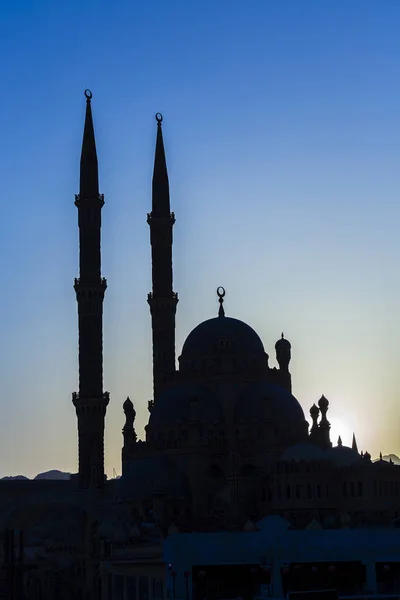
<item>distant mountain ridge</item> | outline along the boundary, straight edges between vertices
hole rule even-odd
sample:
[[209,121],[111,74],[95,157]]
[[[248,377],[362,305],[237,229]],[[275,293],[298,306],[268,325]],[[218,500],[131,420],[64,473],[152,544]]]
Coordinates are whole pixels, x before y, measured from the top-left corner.
[[[46,472],[40,473],[33,478],[35,480],[67,480],[71,479],[72,475],[71,473],[63,472],[59,470],[50,470]],[[2,480],[28,480],[31,478],[21,475],[15,476],[7,476],[0,479]]]
[[62,472],[59,470],[49,470],[49,471],[38,474],[34,479],[35,480],[67,480],[71,479],[71,473]]

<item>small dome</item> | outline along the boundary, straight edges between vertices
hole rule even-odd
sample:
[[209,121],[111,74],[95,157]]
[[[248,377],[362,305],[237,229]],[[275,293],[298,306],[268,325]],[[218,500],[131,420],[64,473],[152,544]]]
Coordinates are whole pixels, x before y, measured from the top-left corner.
[[356,451],[349,447],[340,445],[327,450],[327,456],[334,465],[338,467],[344,467],[351,466],[355,464],[361,460],[360,455]]
[[391,463],[387,460],[383,459],[381,454],[379,459],[372,461],[372,465],[373,463],[374,467],[387,468],[391,468],[393,465],[393,463]]
[[127,398],[123,404],[123,409],[126,413],[127,412],[134,410],[133,404],[129,397],[127,397]]
[[234,318],[224,316],[221,316],[204,321],[200,324],[190,333],[185,342],[182,349],[182,361],[190,360],[198,358],[206,358],[222,352],[226,350],[232,351],[236,354],[248,357],[264,357],[265,353],[262,341],[256,332],[248,325],[242,321]]
[[320,409],[319,410],[318,406],[314,403],[310,409],[310,411],[309,411],[311,416],[316,416],[318,417]]
[[286,349],[290,350],[291,349],[291,345],[289,341],[288,340],[284,338],[284,334],[282,332],[281,337],[276,343],[275,346],[276,351],[277,350]]
[[236,408],[235,412],[237,421],[268,419],[281,422],[283,424],[298,423],[304,426],[305,420],[304,413],[297,399],[288,391],[282,387],[270,384],[266,382],[261,382],[250,385],[242,390],[236,401]]
[[120,495],[124,500],[141,499],[148,499],[156,492],[163,491],[167,497],[180,498],[185,497],[190,498],[190,490],[186,476],[172,459],[164,455],[156,455],[148,458],[143,458],[133,461],[131,465],[118,481]]
[[215,423],[223,421],[223,413],[222,408],[218,399],[212,391],[204,386],[196,385],[184,385],[171,388],[162,394],[158,399],[154,406],[149,419],[149,427],[160,427],[164,428],[179,422],[186,423],[192,420],[197,420],[202,422],[206,422],[211,425]]
[[282,455],[280,459],[283,462],[290,462],[292,461],[297,462],[304,461],[308,462],[321,461],[326,461],[327,459],[326,453],[315,445],[306,443],[304,444],[297,444],[286,449]]
[[329,402],[325,396],[323,394],[318,402],[318,406],[322,409],[326,408],[329,406]]

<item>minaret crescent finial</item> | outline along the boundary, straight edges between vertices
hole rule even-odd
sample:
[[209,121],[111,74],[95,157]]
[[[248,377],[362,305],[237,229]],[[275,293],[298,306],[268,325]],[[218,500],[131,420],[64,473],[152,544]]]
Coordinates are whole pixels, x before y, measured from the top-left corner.
[[220,303],[218,315],[220,317],[224,317],[225,315],[224,307],[223,306],[224,298],[226,293],[225,289],[221,286],[217,288],[217,294],[219,301],[219,305]]

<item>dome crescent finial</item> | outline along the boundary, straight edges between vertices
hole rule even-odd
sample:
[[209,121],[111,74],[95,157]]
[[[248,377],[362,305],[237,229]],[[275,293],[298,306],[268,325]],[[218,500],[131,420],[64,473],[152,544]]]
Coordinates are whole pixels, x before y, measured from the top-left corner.
[[220,317],[224,317],[225,315],[224,307],[223,306],[224,298],[226,293],[225,289],[221,286],[220,285],[217,289],[217,294],[219,301],[220,306],[219,309],[218,316]]

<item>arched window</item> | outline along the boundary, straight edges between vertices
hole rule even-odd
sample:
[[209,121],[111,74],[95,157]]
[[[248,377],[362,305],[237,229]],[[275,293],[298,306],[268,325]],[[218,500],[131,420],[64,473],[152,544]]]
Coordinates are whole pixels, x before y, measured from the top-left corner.
[[255,475],[256,473],[256,468],[254,465],[250,464],[244,464],[241,469],[241,473],[243,477],[251,477]]
[[307,483],[307,499],[311,499],[312,497],[312,487],[310,483]]

